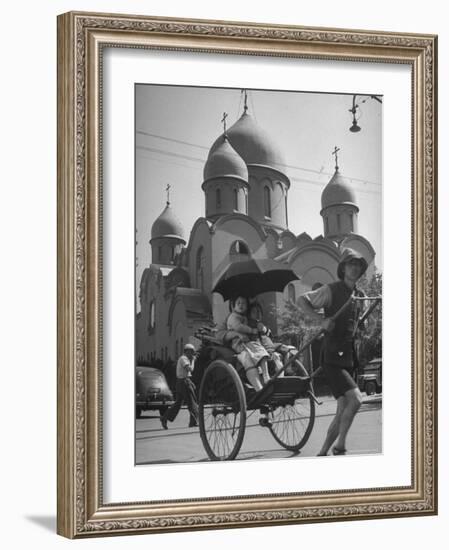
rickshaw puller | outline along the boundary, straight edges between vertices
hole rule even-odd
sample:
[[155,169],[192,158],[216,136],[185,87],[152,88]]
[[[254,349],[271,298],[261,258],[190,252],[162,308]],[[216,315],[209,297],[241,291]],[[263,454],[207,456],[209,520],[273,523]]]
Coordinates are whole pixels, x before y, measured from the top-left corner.
[[[354,347],[354,328],[358,318],[359,307],[354,299],[334,321],[332,317],[353,295],[364,296],[356,287],[357,282],[367,269],[367,262],[362,256],[352,249],[346,249],[337,269],[338,281],[322,286],[316,290],[304,294],[298,300],[298,304],[308,317],[320,321],[325,332],[322,351],[322,366],[328,383],[337,402],[337,411],[328,429],[326,437],[318,456],[326,456],[331,446],[335,443],[332,451],[334,455],[346,454],[346,438],[354,418],[362,403],[362,395],[356,383],[351,375],[355,366]],[[324,320],[321,314],[316,311],[324,307]]]

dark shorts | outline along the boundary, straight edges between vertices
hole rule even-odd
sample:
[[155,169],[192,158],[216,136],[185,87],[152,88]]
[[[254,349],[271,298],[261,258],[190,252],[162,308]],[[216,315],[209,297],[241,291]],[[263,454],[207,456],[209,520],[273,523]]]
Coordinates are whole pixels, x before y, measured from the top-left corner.
[[323,366],[324,373],[333,395],[337,399],[344,395],[347,391],[358,387],[351,375],[354,369],[346,369],[341,367],[331,366]]

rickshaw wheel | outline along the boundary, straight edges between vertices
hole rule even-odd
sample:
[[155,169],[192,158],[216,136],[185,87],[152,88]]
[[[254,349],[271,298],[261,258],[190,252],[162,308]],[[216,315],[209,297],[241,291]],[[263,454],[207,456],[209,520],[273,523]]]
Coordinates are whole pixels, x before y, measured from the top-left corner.
[[274,438],[283,448],[293,451],[298,451],[305,445],[309,438],[314,425],[315,417],[315,403],[310,395],[300,396],[292,403],[275,407],[272,411],[269,418],[271,424],[269,427]]
[[207,367],[201,383],[199,395],[199,430],[203,445],[210,459],[218,461],[233,460],[237,455],[242,445],[246,424],[246,398],[242,382],[234,367],[223,360],[215,360]]

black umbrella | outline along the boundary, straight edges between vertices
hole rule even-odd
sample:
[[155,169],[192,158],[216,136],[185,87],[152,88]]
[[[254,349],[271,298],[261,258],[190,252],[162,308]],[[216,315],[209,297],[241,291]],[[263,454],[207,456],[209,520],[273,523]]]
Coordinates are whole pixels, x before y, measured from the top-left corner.
[[245,261],[238,261],[231,264],[216,285],[213,291],[221,294],[225,301],[238,296],[253,297],[264,292],[275,291],[282,292],[286,285],[293,280],[299,280],[295,273],[283,264],[271,259],[262,259],[258,260],[253,259]]

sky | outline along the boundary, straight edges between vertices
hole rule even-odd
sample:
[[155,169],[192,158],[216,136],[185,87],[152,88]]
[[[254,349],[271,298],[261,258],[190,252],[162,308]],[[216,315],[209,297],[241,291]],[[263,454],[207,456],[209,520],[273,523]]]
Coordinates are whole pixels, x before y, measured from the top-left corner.
[[[353,95],[334,93],[248,90],[248,112],[271,137],[283,155],[286,165],[284,170],[291,182],[288,198],[289,229],[296,235],[306,232],[313,238],[323,233],[323,223],[320,215],[322,191],[335,171],[335,157],[332,152],[336,146],[340,149],[338,159],[340,173],[348,179],[355,192],[359,209],[358,220],[358,232],[370,241],[376,252],[376,266],[382,270],[382,104],[369,96],[356,95],[358,125],[363,129],[357,133],[349,132],[353,117],[349,111],[353,103]],[[144,84],[137,84],[135,88],[136,112],[136,279],[138,287],[143,270],[151,264],[151,226],[165,207],[167,199],[166,186],[170,183],[170,205],[184,227],[186,240],[195,221],[205,215],[205,201],[201,185],[203,181],[203,170],[211,145],[223,131],[222,114],[227,112],[227,128],[231,127],[243,113],[244,100],[241,89],[209,88]]]

